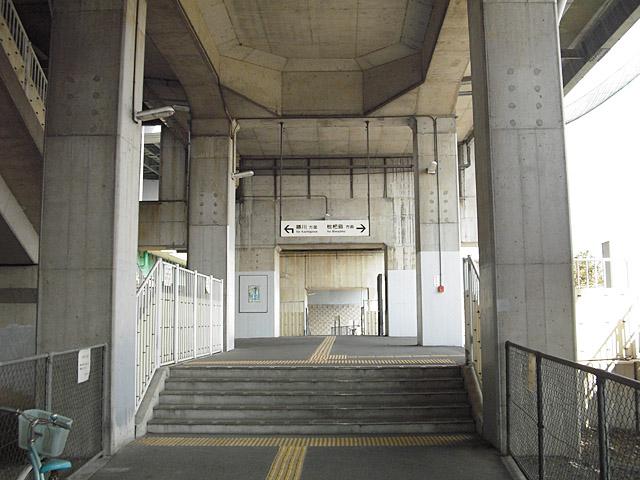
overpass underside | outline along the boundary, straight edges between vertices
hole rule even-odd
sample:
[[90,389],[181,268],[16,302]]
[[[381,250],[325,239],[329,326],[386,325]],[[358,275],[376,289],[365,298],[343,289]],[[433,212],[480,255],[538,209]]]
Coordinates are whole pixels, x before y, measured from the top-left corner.
[[[638,1],[574,2],[515,2],[493,0],[325,1],[164,0],[42,1],[13,0],[24,24],[4,20],[0,34],[25,40],[0,54],[1,101],[10,107],[0,123],[0,200],[2,341],[16,348],[11,357],[108,344],[106,453],[113,453],[135,438],[136,368],[146,347],[136,323],[137,251],[171,249],[186,254],[188,268],[207,277],[199,291],[213,309],[212,276],[221,281],[221,359],[234,357],[234,348],[252,337],[353,333],[411,337],[421,349],[482,347],[483,437],[500,452],[506,453],[505,341],[509,340],[570,359],[575,357],[571,250],[564,138],[563,88],[570,89],[640,15]],[[221,466],[250,451],[260,477],[274,459],[296,471],[305,454],[280,443],[229,450],[232,444],[214,447]],[[462,261],[468,247],[479,248],[479,328],[465,324]],[[178,452],[143,440],[115,459],[112,472],[139,472],[129,463],[141,452],[153,459]],[[191,305],[197,320],[198,297],[177,276],[165,275],[156,283],[174,294],[172,305]],[[347,471],[354,455],[378,457],[378,450],[322,450],[312,462],[314,444],[309,439],[307,459],[321,471],[330,452]],[[340,323],[348,308],[361,308],[358,320]],[[330,323],[321,327],[308,319],[324,310]],[[190,445],[187,455],[208,456],[206,448]],[[261,360],[288,361],[286,351]],[[385,346],[373,356],[381,363]],[[356,338],[364,346],[374,338]]]

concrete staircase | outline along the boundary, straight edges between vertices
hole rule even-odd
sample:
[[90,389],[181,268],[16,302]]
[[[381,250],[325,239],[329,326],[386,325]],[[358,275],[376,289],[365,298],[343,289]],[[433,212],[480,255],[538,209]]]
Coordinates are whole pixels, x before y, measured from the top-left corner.
[[175,366],[171,371],[147,429],[148,433],[171,434],[386,434],[472,432],[474,428],[460,367],[382,366],[273,366],[230,367],[224,366]]

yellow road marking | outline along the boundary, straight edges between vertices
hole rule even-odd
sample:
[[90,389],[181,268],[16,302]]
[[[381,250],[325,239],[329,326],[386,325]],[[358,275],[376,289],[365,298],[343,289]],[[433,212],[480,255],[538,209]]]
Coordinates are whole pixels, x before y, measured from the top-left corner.
[[144,437],[137,442],[148,446],[173,447],[178,446],[191,447],[195,446],[212,447],[301,447],[361,447],[374,446],[383,447],[406,446],[444,446],[459,445],[475,441],[477,437],[471,434],[447,434],[443,435],[376,436],[362,437],[216,437],[174,437],[158,436]]
[[281,446],[278,451],[265,480],[297,480],[301,478],[302,468],[306,454],[307,447],[289,446]]

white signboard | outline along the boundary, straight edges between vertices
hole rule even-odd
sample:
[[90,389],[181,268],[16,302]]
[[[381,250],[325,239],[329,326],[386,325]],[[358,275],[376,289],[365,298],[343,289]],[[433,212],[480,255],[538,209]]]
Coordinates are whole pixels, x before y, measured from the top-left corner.
[[281,221],[281,237],[323,237],[346,236],[352,237],[359,236],[369,236],[369,220],[364,220],[290,220],[286,221]]
[[173,267],[172,267],[168,265],[163,265],[163,284],[166,286],[171,286],[173,282]]
[[84,349],[78,351],[78,366],[77,370],[78,374],[78,379],[77,383],[82,383],[88,381],[90,375],[91,363],[91,349]]

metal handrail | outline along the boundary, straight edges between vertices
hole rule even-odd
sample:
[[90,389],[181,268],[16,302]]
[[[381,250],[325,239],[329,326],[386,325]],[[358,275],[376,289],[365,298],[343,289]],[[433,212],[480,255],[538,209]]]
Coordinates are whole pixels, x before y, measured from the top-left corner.
[[46,101],[48,81],[21,21],[12,0],[0,0],[0,13],[5,22],[11,36],[24,63],[25,73],[24,80],[21,85],[27,94],[30,86],[34,88],[43,103]]
[[514,348],[540,357],[584,372],[592,374],[598,378],[602,378],[620,383],[636,389],[640,389],[640,381],[626,377],[604,370],[575,362],[559,357],[544,353],[540,351],[508,341],[506,343],[507,349]]
[[479,313],[480,305],[480,277],[478,271],[472,258],[469,256],[463,259],[464,304],[465,326],[465,349],[466,363],[473,367],[480,384],[482,383],[482,359],[481,332],[480,317]]
[[222,351],[223,327],[223,281],[158,259],[138,289],[136,297],[136,408],[140,405],[155,372],[161,366],[178,363]]

